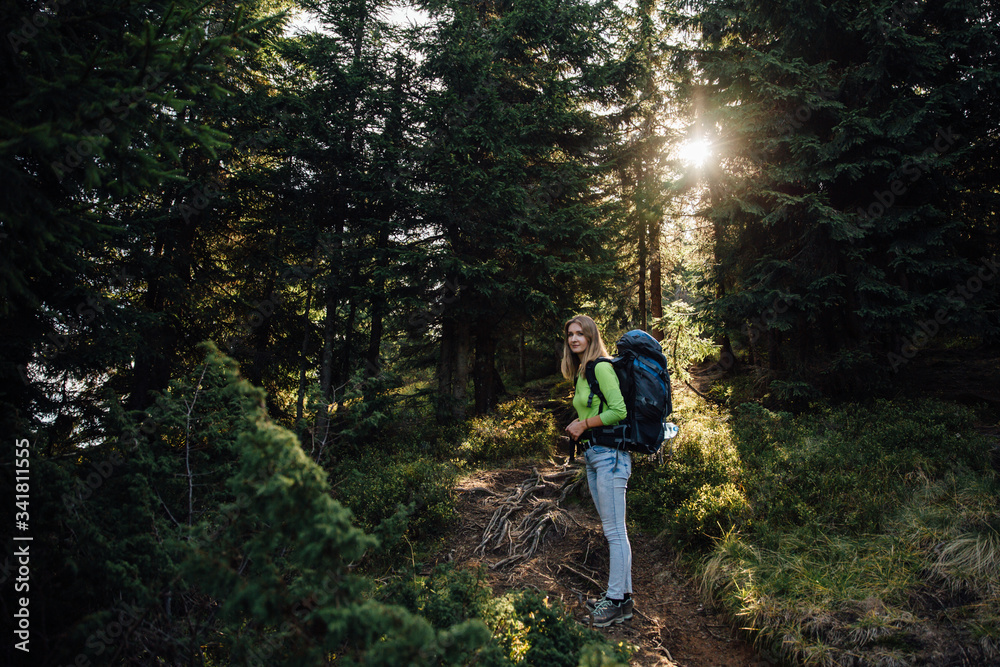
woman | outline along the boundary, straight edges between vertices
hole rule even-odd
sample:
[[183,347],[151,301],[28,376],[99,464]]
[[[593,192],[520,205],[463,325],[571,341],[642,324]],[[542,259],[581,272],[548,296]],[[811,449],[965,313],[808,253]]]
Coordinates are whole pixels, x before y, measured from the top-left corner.
[[626,408],[616,373],[610,363],[596,363],[595,374],[606,405],[591,393],[585,374],[586,363],[599,357],[610,357],[594,321],[589,316],[579,315],[569,320],[564,327],[565,341],[561,370],[567,380],[575,380],[574,406],[578,416],[566,429],[571,438],[578,443],[585,460],[589,490],[601,519],[604,534],[609,544],[610,560],[607,590],[600,599],[588,601],[595,627],[604,627],[631,618],[633,610],[631,571],[631,549],[625,526],[625,496],[632,465],[630,452],[592,444],[588,431],[599,426],[616,424],[626,418]]

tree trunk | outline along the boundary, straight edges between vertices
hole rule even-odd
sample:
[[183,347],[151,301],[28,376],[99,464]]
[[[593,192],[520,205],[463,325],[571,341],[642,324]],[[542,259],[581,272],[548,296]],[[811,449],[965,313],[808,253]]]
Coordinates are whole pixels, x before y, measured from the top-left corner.
[[[648,251],[650,263],[650,299],[651,319],[655,320],[663,317],[662,290],[661,238],[661,220],[651,220],[649,226],[649,244]],[[663,331],[655,328],[649,332],[658,341],[662,341],[664,337]]]
[[[264,372],[271,364],[272,360],[271,347],[269,343],[272,318],[279,306],[274,298],[276,294],[278,273],[275,265],[271,264],[268,268],[268,272],[261,298],[256,307],[251,313],[251,325],[255,327],[251,339],[253,343],[249,362],[243,370],[248,381],[257,386],[263,386]],[[281,249],[284,226],[279,226],[271,245],[270,253],[272,257],[281,257]],[[273,397],[268,394],[268,401],[272,401]]]
[[[153,323],[142,334],[143,343],[136,351],[131,387],[128,403],[128,410],[143,410],[153,403],[148,393],[166,389],[170,380],[170,366],[169,357],[176,349],[179,336],[175,328],[161,320]],[[161,259],[159,266],[175,267],[173,277],[177,282],[187,285],[191,283],[190,254],[194,238],[193,224],[188,224],[179,230],[177,241],[171,247],[165,243],[163,233],[157,234],[152,257]],[[147,313],[161,314],[172,305],[162,272],[159,268],[147,281],[148,286],[144,301],[144,308]],[[165,281],[168,285],[174,281]]]
[[337,301],[336,294],[332,286],[327,286],[325,297],[325,313],[323,323],[323,345],[320,369],[320,388],[321,394],[326,402],[333,400],[334,367],[334,341],[336,333],[336,323]]
[[781,341],[781,332],[775,329],[769,329],[767,332],[768,362],[769,370],[776,373],[782,370],[782,366],[780,353]]
[[[162,372],[157,363],[158,359],[153,342],[160,336],[160,327],[152,327],[143,336],[144,344],[137,347],[128,404],[128,410],[143,410],[150,404],[148,393],[163,381],[158,377]],[[147,279],[147,289],[144,300],[144,307],[147,312],[161,312],[160,276],[156,273]],[[163,255],[163,235],[157,235],[152,256],[159,258]]]
[[526,382],[525,334],[523,328],[522,329],[519,336],[518,363],[519,380],[522,385]]
[[496,350],[495,322],[484,320],[477,322],[474,373],[475,413],[478,415],[485,414],[497,404],[499,396],[504,388],[495,364]]
[[438,369],[438,399],[437,418],[440,423],[447,423],[464,420],[467,397],[468,367],[470,347],[470,337],[468,320],[460,316],[454,317],[449,314],[443,318]]
[[[352,295],[349,300],[348,316],[344,324],[343,345],[343,349],[341,354],[340,373],[340,377],[346,381],[350,380],[353,370],[352,357],[354,354],[353,346],[355,336],[354,327],[357,316],[357,295]],[[356,263],[352,269],[350,281],[351,288],[357,288],[360,280],[358,266]]]
[[454,376],[451,395],[451,417],[453,421],[462,421],[466,415],[466,406],[468,398],[469,362],[471,346],[470,326],[468,320],[462,319],[457,324],[455,347]]
[[456,323],[447,317],[442,323],[439,357],[437,369],[438,398],[437,403],[437,419],[439,423],[448,423],[451,419],[450,398],[454,381],[455,365]]
[[724,333],[717,339],[717,343],[721,346],[720,353],[720,367],[726,372],[735,368],[738,361],[732,348],[730,337]]
[[643,331],[648,331],[648,319],[646,305],[646,284],[647,240],[647,228],[645,223],[640,217],[636,222],[638,234],[638,260],[639,268],[637,281],[639,317],[639,326]]
[[[297,422],[303,419],[305,398],[306,393],[308,357],[310,338],[310,326],[311,322],[309,316],[311,310],[311,306],[313,290],[313,278],[311,274],[308,281],[303,317],[304,326],[302,342],[300,353],[299,368],[299,379],[296,408],[296,420]],[[313,265],[315,266],[315,255]]]
[[[378,276],[374,282],[370,313],[371,321],[367,351],[365,355],[365,365],[367,370],[377,374],[381,368],[380,357],[381,338],[384,332],[384,317],[386,302],[386,281],[384,276]],[[376,257],[381,257],[388,247],[388,232],[384,226],[379,232],[376,239]]]

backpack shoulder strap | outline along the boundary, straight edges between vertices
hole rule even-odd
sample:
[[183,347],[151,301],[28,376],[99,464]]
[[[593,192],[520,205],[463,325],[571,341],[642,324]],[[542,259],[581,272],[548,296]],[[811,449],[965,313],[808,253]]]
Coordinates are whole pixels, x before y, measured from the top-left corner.
[[602,362],[612,363],[612,360],[606,357],[599,357],[588,362],[585,368],[585,377],[588,383],[590,389],[590,393],[587,403],[587,407],[590,407],[595,394],[599,399],[599,412],[602,411],[604,406],[607,402],[603,394],[600,389],[599,383],[596,377],[596,364]]

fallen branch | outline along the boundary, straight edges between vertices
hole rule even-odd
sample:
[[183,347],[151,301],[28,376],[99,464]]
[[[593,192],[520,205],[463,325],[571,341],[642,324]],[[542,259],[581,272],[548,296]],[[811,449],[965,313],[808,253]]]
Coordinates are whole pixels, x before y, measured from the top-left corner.
[[563,569],[565,569],[594,585],[595,588],[599,590],[605,587],[592,577],[564,563],[562,563],[557,565],[557,571],[561,573]]

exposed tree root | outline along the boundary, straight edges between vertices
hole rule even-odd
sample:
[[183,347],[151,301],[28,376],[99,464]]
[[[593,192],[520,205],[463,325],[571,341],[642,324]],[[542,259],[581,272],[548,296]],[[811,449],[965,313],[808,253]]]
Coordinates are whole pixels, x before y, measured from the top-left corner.
[[[471,476],[459,487],[462,521],[444,549],[440,559],[479,567],[495,563],[486,575],[496,594],[516,589],[532,588],[561,603],[566,611],[584,625],[588,620],[586,601],[605,590],[609,555],[595,508],[579,485],[586,485],[581,467],[541,463],[535,468],[490,470]],[[632,537],[636,601],[633,619],[600,630],[613,643],[626,642],[639,647],[629,663],[636,667],[745,667],[755,663],[753,651],[741,641],[727,637],[724,643],[706,631],[705,625],[720,622],[701,611],[699,591],[685,578],[668,573],[670,556],[652,536],[638,532]],[[536,552],[527,553],[534,545]]]
[[[583,482],[582,469],[565,465],[563,470],[545,477],[534,467],[530,476],[501,501],[483,532],[481,541],[474,553],[485,558],[487,551],[494,552],[503,548],[504,557],[489,567],[499,570],[530,559],[537,552],[544,539],[553,531],[563,536],[571,521],[578,524],[559,504]],[[555,498],[540,497],[547,493]]]

